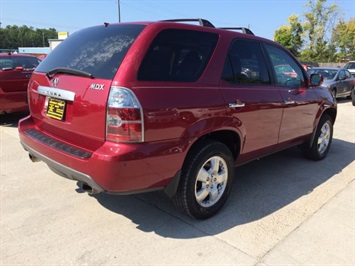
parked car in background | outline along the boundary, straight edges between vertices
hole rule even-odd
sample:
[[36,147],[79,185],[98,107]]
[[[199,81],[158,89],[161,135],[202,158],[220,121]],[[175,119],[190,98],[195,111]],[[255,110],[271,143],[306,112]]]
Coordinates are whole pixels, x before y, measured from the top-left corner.
[[308,71],[309,74],[317,73],[323,76],[323,81],[322,86],[328,89],[336,98],[340,97],[344,97],[351,98],[351,93],[355,86],[355,79],[347,69],[343,68],[318,67],[316,67],[309,70]]
[[32,73],[35,68],[40,64],[41,60],[34,56],[27,55],[21,54],[0,54],[0,114],[20,111],[24,111],[28,109],[27,96],[27,87]]
[[312,68],[312,66],[307,64],[302,64],[303,68],[307,71]]
[[355,61],[350,61],[344,65],[344,68],[347,69],[355,78]]
[[298,145],[306,157],[317,161],[325,158],[330,148],[337,111],[336,102],[330,92],[320,87],[322,77],[317,73],[308,75],[296,58],[278,43],[256,36],[250,32],[241,33],[230,30],[216,28],[206,20],[198,19],[199,25],[192,25],[182,20],[169,21],[104,24],[80,30],[63,41],[34,71],[28,88],[29,94],[30,115],[20,120],[18,129],[21,143],[33,161],[43,161],[56,173],[64,177],[78,181],[83,190],[92,193],[131,194],[161,189],[172,199],[179,210],[195,218],[204,219],[212,216],[222,208],[232,190],[234,176],[236,172],[234,167],[284,149]]

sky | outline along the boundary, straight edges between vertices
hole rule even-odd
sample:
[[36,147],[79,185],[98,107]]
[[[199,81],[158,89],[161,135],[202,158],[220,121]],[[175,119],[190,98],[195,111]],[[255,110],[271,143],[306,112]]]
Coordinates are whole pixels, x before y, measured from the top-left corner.
[[[62,31],[72,33],[83,28],[108,22],[113,23],[119,21],[119,8],[121,22],[140,21],[153,21],[177,18],[203,18],[208,20],[217,27],[249,27],[255,34],[273,40],[275,30],[279,29],[283,25],[287,25],[287,18],[294,14],[299,16],[303,20],[302,15],[310,10],[305,5],[309,0],[201,0],[85,0],[0,0],[0,26],[3,28],[9,25],[27,26],[42,29],[55,28],[58,32]],[[340,9],[342,18],[347,21],[355,17],[355,0],[327,0],[326,5],[336,3]]]

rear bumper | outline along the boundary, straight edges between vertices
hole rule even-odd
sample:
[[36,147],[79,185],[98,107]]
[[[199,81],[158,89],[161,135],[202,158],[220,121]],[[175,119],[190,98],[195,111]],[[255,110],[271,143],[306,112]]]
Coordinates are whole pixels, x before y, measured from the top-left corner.
[[171,180],[180,170],[185,156],[185,153],[178,141],[170,141],[146,143],[120,144],[105,142],[96,151],[89,151],[61,141],[46,133],[37,128],[30,116],[20,120],[18,129],[21,143],[26,151],[33,156],[41,160],[47,164],[51,170],[64,177],[86,183],[98,192],[104,192],[120,194],[130,194],[147,191],[162,189],[168,185]]
[[61,164],[37,152],[25,144],[21,142],[22,145],[25,150],[28,151],[29,155],[46,163],[52,171],[61,176],[70,179],[80,181],[87,184],[92,187],[92,188],[98,192],[104,192],[104,189],[97,184],[93,179],[91,176],[75,170],[71,168]]

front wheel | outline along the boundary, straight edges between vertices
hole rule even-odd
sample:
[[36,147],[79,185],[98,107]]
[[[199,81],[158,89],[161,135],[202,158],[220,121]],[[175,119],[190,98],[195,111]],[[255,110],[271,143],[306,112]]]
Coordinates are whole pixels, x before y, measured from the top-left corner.
[[355,106],[355,87],[352,91],[351,96],[352,101],[352,105]]
[[333,131],[333,122],[330,116],[328,115],[323,115],[320,120],[311,144],[308,143],[303,145],[303,151],[306,157],[307,157],[313,160],[320,160],[325,158],[329,150],[332,141]]
[[173,199],[176,206],[179,210],[197,219],[205,219],[211,217],[221,209],[229,196],[232,186],[234,175],[234,162],[232,153],[223,143],[209,141],[201,142],[191,149],[187,157],[183,166],[180,183],[176,194]]

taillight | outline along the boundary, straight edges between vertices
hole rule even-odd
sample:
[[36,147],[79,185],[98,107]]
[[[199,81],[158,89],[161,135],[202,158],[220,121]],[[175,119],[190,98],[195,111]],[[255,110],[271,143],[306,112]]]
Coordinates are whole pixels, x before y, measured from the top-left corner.
[[117,142],[144,142],[143,120],[143,116],[142,109],[138,100],[132,91],[126,88],[112,86],[110,90],[107,106],[106,131],[106,139],[110,141]]

